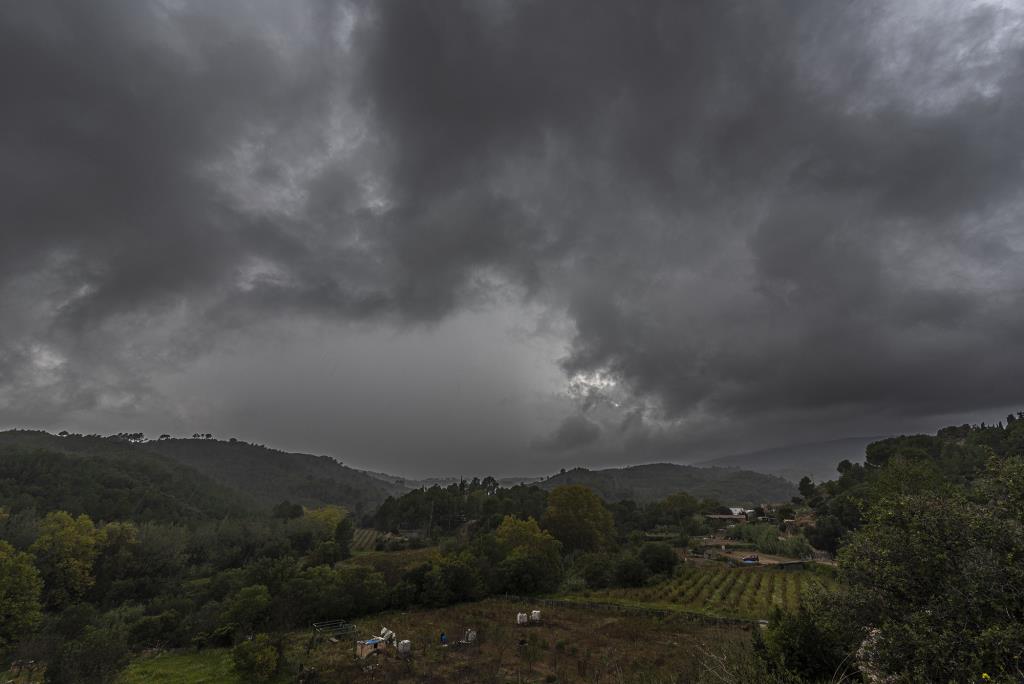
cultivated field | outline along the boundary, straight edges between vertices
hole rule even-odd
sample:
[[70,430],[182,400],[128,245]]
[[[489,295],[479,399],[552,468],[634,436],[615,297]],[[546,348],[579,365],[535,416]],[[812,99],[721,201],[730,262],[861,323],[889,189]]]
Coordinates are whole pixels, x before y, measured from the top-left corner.
[[[720,652],[723,648],[749,649],[753,626],[703,625],[679,616],[658,618],[571,607],[542,607],[543,625],[516,627],[514,616],[535,606],[494,599],[435,610],[380,614],[357,620],[360,636],[369,637],[385,625],[413,643],[413,657],[402,661],[392,654],[378,661],[354,661],[352,640],[325,643],[306,653],[310,632],[294,632],[285,637],[287,662],[274,682],[295,682],[299,666],[316,668],[320,682],[411,684],[523,684],[544,682],[602,684],[672,684],[696,681],[707,651]],[[231,662],[228,649],[215,649],[199,653],[184,651],[135,661],[121,683],[172,681],[188,684],[242,681],[224,669]],[[441,648],[437,640],[443,629],[455,643],[468,627],[478,631],[477,645]],[[160,677],[163,673],[178,672],[185,675],[172,680]],[[377,668],[364,672],[364,664],[380,662]]]
[[680,567],[676,576],[671,579],[653,586],[627,589],[618,588],[591,592],[582,600],[595,601],[610,601],[642,606],[690,611],[719,616],[753,619],[766,619],[773,605],[794,611],[800,602],[801,593],[809,587],[832,582],[823,575],[809,570],[782,570],[766,567],[732,568],[718,564],[698,564],[690,562]]
[[357,528],[354,532],[351,548],[354,551],[367,551],[374,550],[376,542],[386,536],[386,534],[371,528]]

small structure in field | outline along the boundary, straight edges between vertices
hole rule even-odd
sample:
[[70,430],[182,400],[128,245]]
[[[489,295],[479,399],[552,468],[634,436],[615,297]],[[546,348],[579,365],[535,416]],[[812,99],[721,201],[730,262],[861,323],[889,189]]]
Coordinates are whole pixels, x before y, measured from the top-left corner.
[[464,648],[476,644],[477,640],[477,631],[471,628],[465,630],[463,638],[453,644],[453,648]]
[[383,639],[376,637],[365,640],[357,641],[355,647],[355,656],[359,659],[365,659],[370,656],[386,653],[386,644]]
[[347,622],[343,619],[336,619],[327,621],[315,622],[312,624],[313,632],[306,648],[307,655],[314,648],[318,647],[325,641],[329,641],[332,643],[338,643],[340,638],[346,637],[355,633],[357,629],[355,625]]
[[382,626],[380,635],[366,640],[356,641],[355,646],[355,657],[361,660],[373,655],[385,655],[388,647],[395,645],[397,637],[393,631],[383,626]]
[[528,613],[522,612],[516,614],[516,623],[518,626],[537,625],[541,623],[541,611],[537,610],[532,610]]
[[747,516],[743,514],[736,515],[730,514],[705,514],[705,519],[712,521],[727,521],[735,524],[738,523],[747,523]]
[[356,631],[356,626],[342,619],[316,622],[312,624],[314,635],[322,639],[330,639],[336,641],[338,637],[344,636],[352,634]]

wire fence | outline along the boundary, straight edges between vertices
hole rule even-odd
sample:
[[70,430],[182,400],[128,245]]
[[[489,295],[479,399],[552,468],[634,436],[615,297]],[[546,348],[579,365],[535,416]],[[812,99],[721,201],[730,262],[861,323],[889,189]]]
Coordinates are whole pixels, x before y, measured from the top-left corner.
[[716,616],[702,613],[677,609],[667,609],[639,606],[603,601],[589,601],[535,597],[506,594],[502,596],[507,602],[528,604],[534,606],[581,609],[612,612],[624,615],[664,618],[670,618],[702,625],[756,625],[761,621],[754,619]]

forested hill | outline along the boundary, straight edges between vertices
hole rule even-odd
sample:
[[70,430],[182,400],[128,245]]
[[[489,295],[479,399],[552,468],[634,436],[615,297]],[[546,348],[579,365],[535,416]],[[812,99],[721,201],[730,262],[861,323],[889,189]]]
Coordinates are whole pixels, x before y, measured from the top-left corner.
[[24,431],[0,432],[0,507],[8,512],[33,511],[40,514],[59,509],[76,514],[86,514],[98,520],[120,520],[184,522],[246,514],[257,506],[251,499],[210,479],[197,471],[131,445],[99,437],[58,437],[44,432]]
[[615,469],[591,470],[580,468],[558,474],[537,484],[549,490],[562,485],[581,484],[592,489],[608,502],[630,499],[640,502],[651,502],[681,491],[697,498],[718,500],[727,505],[753,506],[767,502],[789,501],[798,492],[795,484],[780,477],[731,468],[714,468],[662,463],[633,466]]
[[[103,481],[114,481],[119,476],[132,479],[131,488],[150,488],[153,496],[177,496],[173,489],[178,483],[187,491],[210,492],[213,499],[231,499],[231,507],[243,506],[250,509],[268,509],[286,499],[307,506],[338,504],[360,513],[372,511],[389,495],[405,492],[404,488],[377,479],[361,471],[344,466],[330,457],[280,451],[240,441],[223,441],[211,439],[165,439],[137,442],[130,435],[111,437],[71,435],[60,436],[38,431],[13,430],[0,433],[0,446],[10,467],[14,453],[20,454],[18,462],[32,462],[33,468],[50,473],[51,487],[72,481],[74,473],[56,474],[60,468],[87,467],[87,472]],[[98,469],[109,471],[109,476],[97,476]],[[24,459],[29,452],[37,452],[35,459]],[[210,510],[223,511],[225,506],[217,505]],[[62,494],[62,501],[74,493],[69,491]],[[21,483],[22,488],[33,483]]]
[[164,439],[145,443],[145,448],[196,469],[217,481],[242,491],[264,505],[271,506],[285,499],[308,506],[331,504],[342,505],[357,513],[371,512],[390,495],[406,492],[406,488],[376,478],[362,471],[345,466],[331,457],[281,451],[239,441],[224,441],[209,439]]

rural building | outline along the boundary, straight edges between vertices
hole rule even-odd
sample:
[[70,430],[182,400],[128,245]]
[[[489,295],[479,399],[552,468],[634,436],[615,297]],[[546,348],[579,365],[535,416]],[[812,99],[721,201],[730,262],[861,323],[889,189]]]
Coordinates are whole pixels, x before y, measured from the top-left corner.
[[704,517],[709,520],[734,522],[735,523],[745,523],[748,517],[744,514],[734,515],[736,514],[706,514]]

